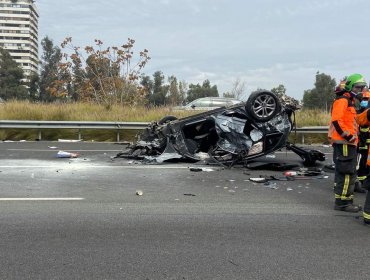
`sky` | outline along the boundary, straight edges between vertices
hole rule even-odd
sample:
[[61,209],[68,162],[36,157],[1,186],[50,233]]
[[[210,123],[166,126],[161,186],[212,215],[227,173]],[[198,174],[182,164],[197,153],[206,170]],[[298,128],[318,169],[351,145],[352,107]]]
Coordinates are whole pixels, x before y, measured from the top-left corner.
[[174,75],[177,79],[188,83],[201,84],[207,79],[217,87],[220,95],[224,92],[231,91],[236,79],[245,84],[245,94],[242,99],[246,99],[250,93],[258,88],[271,89],[283,83],[289,96],[302,100],[304,91],[314,88],[316,72],[328,74],[338,82],[343,77],[355,73],[362,73],[366,80],[370,81],[370,0],[137,0],[133,1],[121,0],[98,1],[82,0],[35,0],[39,13],[39,41],[46,36],[52,39],[55,45],[59,45],[67,37],[72,37],[74,45],[83,47],[89,45],[94,45],[94,39],[100,39],[106,47],[123,45],[129,37],[135,40],[134,56],[138,57],[141,50],[148,49],[151,59],[141,73],[151,76],[157,71],[161,71],[167,77]]

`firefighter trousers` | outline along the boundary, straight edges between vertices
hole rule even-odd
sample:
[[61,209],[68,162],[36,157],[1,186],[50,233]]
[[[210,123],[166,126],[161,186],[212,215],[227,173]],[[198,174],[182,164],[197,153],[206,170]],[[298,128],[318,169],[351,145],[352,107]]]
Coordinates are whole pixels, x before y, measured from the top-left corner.
[[356,172],[357,158],[357,147],[353,145],[341,144],[334,143],[333,146],[334,149],[333,154],[333,160],[335,164],[334,192],[335,194],[335,204],[340,206],[352,204],[353,202],[353,196],[355,183],[357,176]]
[[370,223],[370,192],[368,189],[366,196],[365,205],[364,203],[363,217],[365,222]]
[[366,145],[366,148],[360,147],[358,151],[358,153],[360,157],[358,164],[359,167],[357,171],[358,180],[362,183],[366,178],[369,173],[369,167],[367,163],[368,155],[368,149]]

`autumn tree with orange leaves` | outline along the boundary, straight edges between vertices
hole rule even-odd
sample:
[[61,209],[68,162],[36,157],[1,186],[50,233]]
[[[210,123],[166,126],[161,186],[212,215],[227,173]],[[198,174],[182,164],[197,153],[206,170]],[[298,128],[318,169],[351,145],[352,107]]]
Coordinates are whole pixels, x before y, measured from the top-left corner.
[[86,46],[83,50],[79,47],[74,46],[71,37],[64,40],[61,46],[64,51],[62,60],[59,64],[59,77],[62,77],[52,85],[52,93],[57,96],[65,96],[71,99],[85,101],[93,102],[104,105],[109,109],[113,104],[130,105],[134,105],[142,103],[146,95],[144,88],[140,86],[138,81],[141,71],[145,66],[149,60],[148,50],[145,49],[139,53],[139,56],[135,61],[133,49],[135,40],[129,38],[127,42],[120,47],[111,47],[103,48],[103,41],[95,39],[95,46]]

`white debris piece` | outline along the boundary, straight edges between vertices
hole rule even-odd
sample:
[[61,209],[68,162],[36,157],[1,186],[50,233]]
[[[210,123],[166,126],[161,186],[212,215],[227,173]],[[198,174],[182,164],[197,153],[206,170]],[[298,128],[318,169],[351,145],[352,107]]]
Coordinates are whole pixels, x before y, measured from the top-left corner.
[[60,158],[76,158],[80,155],[77,153],[73,153],[64,151],[60,151],[57,153],[57,157]]
[[76,140],[72,139],[58,139],[58,142],[70,142],[74,143],[75,142],[80,142],[84,140],[80,139]]

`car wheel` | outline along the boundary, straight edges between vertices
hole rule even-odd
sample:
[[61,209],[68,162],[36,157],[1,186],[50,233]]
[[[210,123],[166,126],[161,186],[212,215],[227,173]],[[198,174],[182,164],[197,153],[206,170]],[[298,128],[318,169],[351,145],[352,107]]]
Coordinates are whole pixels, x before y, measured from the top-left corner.
[[164,117],[158,121],[159,126],[160,125],[163,125],[170,122],[174,120],[177,120],[177,117],[173,116],[166,116]]
[[252,93],[249,97],[247,101],[246,107],[246,111],[250,114],[251,117],[258,121],[267,121],[271,119],[280,111],[281,107],[280,103],[277,97],[274,93],[267,91],[258,91]]

